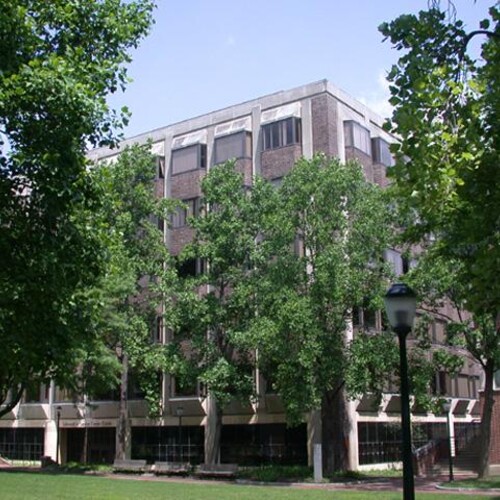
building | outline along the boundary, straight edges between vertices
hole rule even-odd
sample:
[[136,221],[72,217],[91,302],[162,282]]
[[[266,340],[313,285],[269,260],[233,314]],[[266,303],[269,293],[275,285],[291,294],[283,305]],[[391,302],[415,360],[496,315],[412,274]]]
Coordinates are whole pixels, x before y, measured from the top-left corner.
[[[165,236],[171,253],[177,254],[192,237],[192,230],[186,226],[187,213],[196,211],[201,193],[200,181],[210,167],[234,157],[247,185],[257,173],[277,184],[299,157],[309,158],[319,151],[342,160],[357,159],[363,166],[367,179],[382,186],[387,184],[386,169],[393,165],[389,145],[395,139],[382,128],[383,119],[326,80],[289,90],[279,92],[148,132],[124,141],[122,146],[150,141],[158,164],[157,195],[181,199],[190,207],[187,212],[177,214]],[[0,420],[0,455],[36,460],[44,454],[65,461],[81,460],[83,442],[87,440],[88,460],[95,462],[113,460],[118,403],[111,398],[80,405],[76,404],[53,385],[26,395],[21,404]],[[221,461],[245,463],[265,462],[304,463],[310,460],[315,427],[313,417],[297,429],[287,429],[282,405],[277,395],[266,392],[262,378],[256,374],[257,388],[263,395],[259,404],[232,404],[224,410]],[[146,404],[131,386],[129,408],[132,425],[132,458],[145,458],[149,460],[202,460],[203,430],[211,419],[204,396],[197,388],[179,387],[173,377],[163,374],[163,417],[153,420],[148,418]],[[351,457],[354,467],[395,461],[399,453],[399,395],[387,394],[378,408],[373,408],[369,396],[351,404],[351,415],[355,422],[351,443],[355,444]],[[479,370],[476,365],[464,355],[464,366],[459,376],[451,378],[444,373],[436,374],[434,391],[453,397],[452,414],[456,434],[478,417]],[[415,410],[413,420],[419,430],[416,436],[424,443],[446,432],[446,416],[421,413]],[[405,263],[397,249],[388,249],[386,256],[398,274],[404,273]],[[120,153],[115,150],[99,149],[90,153],[90,159],[111,161]],[[360,314],[358,321],[366,327],[380,328],[380,317]],[[444,324],[436,321],[433,326],[433,340],[438,344],[444,340]],[[157,338],[164,342],[166,337],[160,325]]]

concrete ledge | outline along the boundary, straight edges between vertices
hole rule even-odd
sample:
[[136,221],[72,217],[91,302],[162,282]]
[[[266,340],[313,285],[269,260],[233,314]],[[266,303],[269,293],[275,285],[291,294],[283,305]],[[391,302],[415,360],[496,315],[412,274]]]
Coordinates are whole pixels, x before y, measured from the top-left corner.
[[191,473],[191,465],[186,462],[155,462],[151,469],[152,472],[159,475],[163,474],[168,475],[183,475]]
[[146,465],[146,460],[115,460],[113,464],[113,472],[138,473],[150,472],[150,467]]
[[206,477],[224,477],[229,478],[233,477],[237,474],[238,470],[238,464],[202,464],[196,469],[195,473],[196,475]]

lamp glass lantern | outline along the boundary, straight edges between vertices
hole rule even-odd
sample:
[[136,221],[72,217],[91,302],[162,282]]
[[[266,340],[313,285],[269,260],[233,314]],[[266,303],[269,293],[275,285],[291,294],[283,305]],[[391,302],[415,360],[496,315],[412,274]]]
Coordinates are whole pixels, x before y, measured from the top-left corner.
[[389,322],[394,331],[399,332],[399,330],[410,331],[413,325],[416,311],[416,296],[412,289],[405,284],[401,283],[393,284],[384,297],[385,308]]

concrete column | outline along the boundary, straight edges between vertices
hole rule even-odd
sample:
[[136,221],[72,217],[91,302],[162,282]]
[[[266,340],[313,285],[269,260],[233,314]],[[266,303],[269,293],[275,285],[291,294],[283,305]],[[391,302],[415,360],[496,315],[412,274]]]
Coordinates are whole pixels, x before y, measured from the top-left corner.
[[314,444],[322,444],[322,433],[321,414],[321,410],[314,410],[309,413],[307,421],[307,437],[308,465],[313,467]]
[[44,455],[49,457],[56,462],[57,452],[57,427],[55,419],[49,419],[45,425],[44,440]]
[[302,102],[302,114],[301,118],[302,124],[302,151],[304,158],[309,159],[313,158],[313,144],[312,121],[312,116],[311,99],[307,99]]
[[307,423],[307,431],[308,441],[307,445],[308,453],[308,465],[314,467],[314,481],[322,481],[322,435],[321,412],[320,410],[314,410],[309,413],[309,417]]
[[207,166],[206,168],[207,172],[210,170],[213,164],[214,158],[214,129],[215,128],[211,127],[207,129]]
[[261,107],[256,105],[252,110],[252,176],[260,175],[261,173],[260,153],[261,149],[260,144],[261,139],[260,138]]
[[350,424],[348,436],[349,445],[348,452],[348,464],[349,470],[358,470],[359,466],[359,450],[357,417],[358,417],[356,409],[357,402],[353,401],[348,401],[346,407],[348,418]]
[[[356,410],[357,402],[348,400],[346,403],[346,410],[348,422],[348,431],[347,435],[348,441],[348,466],[349,470],[358,470],[359,466],[359,455],[358,432],[358,424],[357,426],[358,415]],[[346,323],[346,343],[349,344],[354,339],[354,330],[352,316],[352,311]]]

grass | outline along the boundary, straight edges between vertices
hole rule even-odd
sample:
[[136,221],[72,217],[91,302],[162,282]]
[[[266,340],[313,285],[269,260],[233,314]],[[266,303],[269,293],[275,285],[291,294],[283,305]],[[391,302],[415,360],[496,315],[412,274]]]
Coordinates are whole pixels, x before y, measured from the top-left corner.
[[238,478],[262,482],[308,482],[313,480],[313,471],[311,467],[303,466],[291,466],[265,465],[267,466],[255,467],[250,467],[242,469],[238,472]]
[[491,476],[491,477],[483,479],[469,478],[471,479],[456,480],[451,483],[446,483],[446,486],[450,488],[463,488],[486,489],[500,489],[500,476]]
[[[238,478],[262,482],[313,482],[313,471],[312,467],[300,466],[291,466],[267,465],[265,466],[244,468],[239,470]],[[352,481],[359,481],[376,478],[402,477],[402,470],[380,470],[352,471],[344,472],[338,475],[334,475],[329,482],[326,477],[324,482],[342,483]]]
[[[154,481],[100,477],[68,474],[54,474],[35,472],[0,472],[0,497],[4,500],[69,499],[136,500],[141,498],[171,500],[182,498],[184,500],[327,500],[360,500],[371,498],[378,500],[401,500],[401,492],[334,491],[319,489],[303,489],[284,487],[245,486],[213,482],[212,484],[191,482]],[[450,493],[417,494],[417,500],[464,500],[463,495]]]

